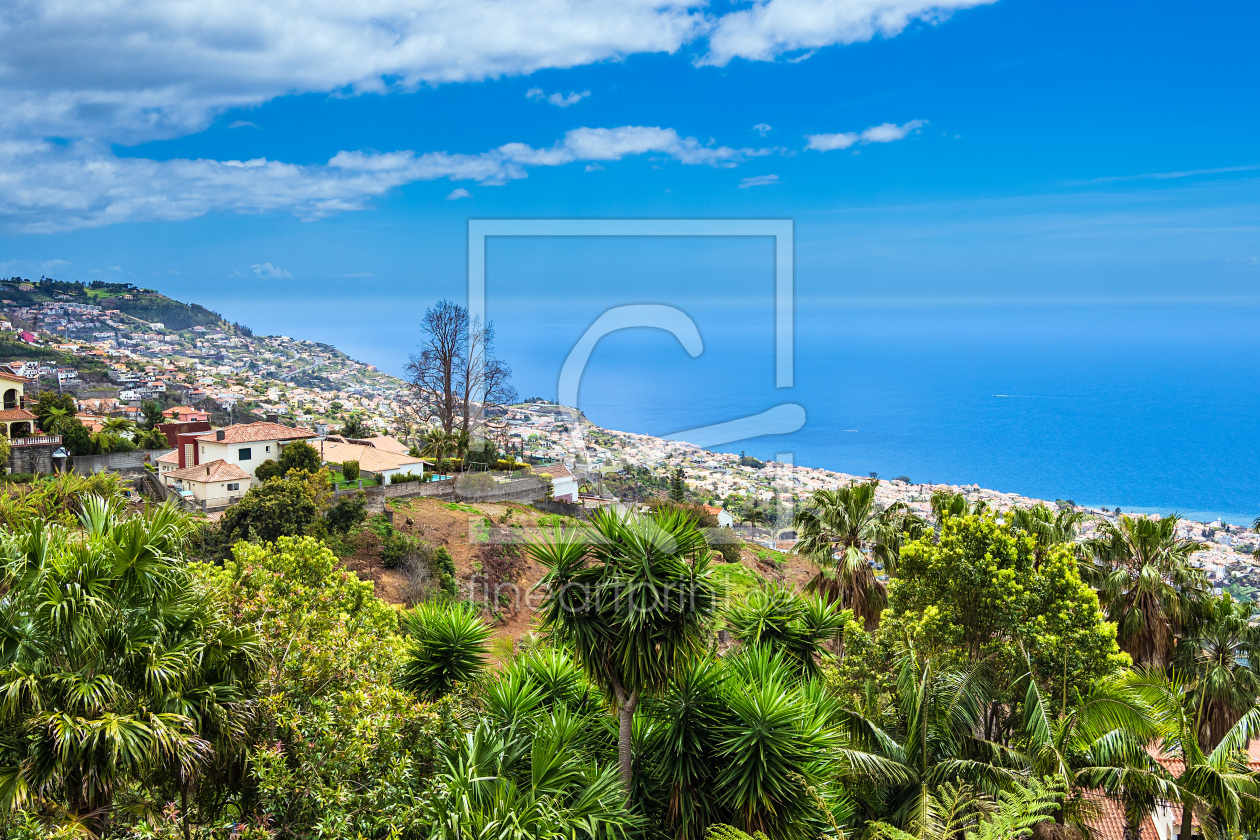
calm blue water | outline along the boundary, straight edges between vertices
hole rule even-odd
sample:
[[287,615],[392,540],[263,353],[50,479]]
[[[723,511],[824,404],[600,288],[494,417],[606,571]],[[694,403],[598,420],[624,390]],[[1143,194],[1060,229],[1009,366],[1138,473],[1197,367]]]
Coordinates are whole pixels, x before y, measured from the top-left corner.
[[[1090,299],[1089,284],[1075,277],[1074,300],[1033,302],[1057,286],[1043,278],[941,304],[966,278],[939,280],[926,270],[884,276],[876,260],[861,266],[798,263],[794,388],[774,388],[771,253],[768,241],[745,241],[697,251],[680,246],[606,241],[492,242],[488,263],[489,314],[497,325],[499,353],[513,366],[520,395],[555,398],[558,373],[571,346],[605,308],[630,303],[669,303],[690,314],[704,339],[704,353],[691,359],[668,333],[644,329],[621,331],[600,341],[582,379],[579,403],[591,420],[606,427],[659,435],[757,413],[785,401],[805,406],[808,422],[797,434],[740,442],[725,448],[769,459],[789,452],[796,463],[855,473],[982,486],[1044,498],[1247,522],[1260,514],[1260,474],[1256,457],[1260,387],[1260,307],[1168,299],[1140,304],[1140,294],[1107,294]],[[398,374],[415,348],[418,316],[440,295],[463,300],[460,277],[452,281],[383,283],[337,300],[284,298],[282,305],[260,307],[256,292],[248,299],[252,312],[272,312],[270,324],[250,315],[255,329],[331,341],[356,357]],[[208,301],[232,318],[233,300]]]
[[804,405],[809,420],[801,431],[784,437],[756,439],[725,448],[767,458],[790,452],[796,462],[859,474],[908,475],[915,481],[967,483],[1049,499],[1070,498],[1078,502],[1248,522],[1260,513],[1260,478],[1255,451],[1260,400],[1256,323],[1260,311],[1180,306],[1132,307],[1109,305],[962,308],[868,307],[807,312],[798,322],[797,387],[776,393],[769,365],[741,351],[740,342],[754,339],[739,332],[713,336],[705,353],[731,350],[730,362],[690,360],[668,338],[633,334],[610,336],[596,353],[581,392],[583,409],[594,422],[610,427],[660,434],[754,413],[786,399]]

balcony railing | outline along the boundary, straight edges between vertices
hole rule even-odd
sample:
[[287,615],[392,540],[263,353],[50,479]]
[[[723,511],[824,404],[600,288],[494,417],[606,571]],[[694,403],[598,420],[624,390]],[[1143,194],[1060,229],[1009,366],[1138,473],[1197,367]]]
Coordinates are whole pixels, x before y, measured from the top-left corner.
[[63,442],[61,435],[42,435],[38,436],[19,437],[11,439],[9,444],[13,447],[24,446],[49,445],[59,445]]

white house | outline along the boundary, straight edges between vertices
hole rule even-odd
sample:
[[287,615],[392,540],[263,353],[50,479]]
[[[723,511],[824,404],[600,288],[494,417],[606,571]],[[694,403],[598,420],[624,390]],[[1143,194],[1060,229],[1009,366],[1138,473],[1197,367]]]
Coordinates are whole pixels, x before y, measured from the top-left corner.
[[735,523],[734,517],[727,511],[723,508],[706,505],[703,508],[705,512],[715,516],[719,527],[733,527]]
[[238,501],[248,490],[252,482],[250,474],[238,466],[220,459],[180,469],[171,470],[161,473],[161,479],[166,485],[178,491],[190,493],[195,500],[207,507],[224,507]]
[[159,473],[159,477],[164,476],[168,473],[179,469],[179,450],[171,450],[171,451],[159,457],[156,462]]
[[575,503],[579,501],[579,485],[577,479],[564,464],[555,464],[543,466],[532,466],[532,473],[550,478],[553,490],[552,496],[554,500]]
[[195,439],[195,464],[203,464],[216,460],[222,460],[243,470],[252,478],[258,466],[268,460],[278,460],[283,447],[295,441],[316,438],[314,432],[305,429],[291,428],[275,423],[259,422],[234,425],[199,436]]

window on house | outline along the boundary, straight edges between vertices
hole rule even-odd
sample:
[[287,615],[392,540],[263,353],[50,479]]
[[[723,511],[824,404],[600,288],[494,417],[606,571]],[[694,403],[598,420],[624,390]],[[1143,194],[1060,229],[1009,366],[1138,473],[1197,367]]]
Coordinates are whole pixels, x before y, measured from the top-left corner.
[[230,492],[239,490],[239,483],[227,483],[227,490]]
[[265,452],[268,453],[270,452],[270,447],[269,445],[265,447]]
[[241,448],[238,452],[238,461],[246,461],[252,459],[252,452],[251,448]]

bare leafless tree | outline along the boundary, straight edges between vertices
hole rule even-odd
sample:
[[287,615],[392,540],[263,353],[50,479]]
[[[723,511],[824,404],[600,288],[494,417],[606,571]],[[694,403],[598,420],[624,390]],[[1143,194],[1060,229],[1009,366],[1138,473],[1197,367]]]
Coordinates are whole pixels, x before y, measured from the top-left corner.
[[494,355],[494,324],[470,317],[466,308],[445,299],[427,311],[421,324],[422,342],[421,352],[412,356],[407,367],[413,394],[411,413],[423,422],[435,424],[446,433],[462,434],[466,439],[478,435],[486,410],[512,403],[518,395],[510,383],[511,369]]

